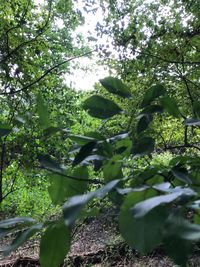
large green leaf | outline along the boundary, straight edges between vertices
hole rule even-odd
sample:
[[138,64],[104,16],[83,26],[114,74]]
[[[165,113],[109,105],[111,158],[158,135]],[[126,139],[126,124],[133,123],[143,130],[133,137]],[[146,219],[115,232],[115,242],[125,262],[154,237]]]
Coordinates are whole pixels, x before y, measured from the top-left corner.
[[157,98],[161,96],[166,94],[166,90],[165,89],[161,84],[157,84],[157,85],[152,86],[146,93],[144,96],[141,106],[142,108],[148,106],[153,101]]
[[97,198],[102,198],[109,192],[114,188],[117,186],[120,181],[121,180],[113,180],[103,187],[95,191],[82,195],[75,196],[70,198],[62,207],[64,216],[65,224],[69,226],[72,225],[79,215],[81,211],[87,203],[96,197]]
[[192,182],[188,175],[188,173],[187,169],[186,169],[182,167],[180,167],[176,166],[172,168],[171,171],[174,177],[175,177],[181,181],[187,184],[192,184]]
[[135,218],[139,218],[144,216],[149,212],[156,207],[161,205],[170,203],[176,200],[182,196],[190,197],[195,195],[195,192],[191,190],[189,190],[182,188],[178,188],[178,190],[174,189],[175,190],[171,190],[170,189],[171,193],[165,195],[157,196],[150,198],[138,203],[131,209]]
[[127,98],[131,97],[131,93],[128,87],[124,84],[119,79],[111,77],[107,77],[105,78],[100,80],[100,82],[105,89],[111,93],[118,95],[122,97]]
[[77,143],[79,145],[84,145],[90,142],[96,141],[96,139],[92,137],[85,136],[79,135],[69,135],[68,137],[73,141]]
[[6,136],[12,131],[12,127],[11,127],[8,125],[6,125],[0,124],[0,138]]
[[[63,204],[66,199],[75,195],[83,194],[86,190],[88,185],[87,178],[88,180],[88,171],[86,166],[81,166],[77,168],[76,168],[69,174],[71,178],[73,177],[75,178],[73,179],[70,179],[66,177],[59,175],[56,174],[50,175],[50,179],[51,183],[48,189],[49,194],[53,203],[56,205]],[[79,180],[74,179],[76,178]],[[82,181],[80,180],[83,179]]]
[[200,126],[200,120],[198,119],[188,118],[190,119],[186,119],[184,123],[186,126]]
[[31,237],[41,230],[43,226],[43,224],[38,224],[34,225],[25,230],[21,231],[23,232],[18,233],[17,237],[16,237],[10,245],[3,250],[3,252],[5,256],[9,254],[13,251],[14,251],[19,247]]
[[142,115],[139,120],[137,126],[137,133],[139,134],[147,129],[149,125],[153,118],[152,115]]
[[64,259],[70,248],[71,241],[70,232],[67,226],[63,223],[56,223],[58,224],[51,225],[48,227],[42,236],[40,246],[40,262],[42,267],[57,267],[61,265],[63,263]]
[[164,97],[160,99],[161,104],[166,111],[171,115],[175,117],[180,117],[180,112],[177,104],[174,98],[172,98],[168,96],[164,96]]
[[96,146],[97,143],[95,141],[91,141],[93,142],[90,142],[86,144],[82,147],[81,148],[78,153],[75,157],[74,161],[73,162],[73,166],[74,166],[80,163],[86,158],[91,155],[91,154],[93,150]]
[[122,161],[120,156],[118,155],[116,155],[110,159],[104,166],[103,169],[104,179],[106,183],[107,183],[115,179],[119,179],[122,178]]
[[154,147],[154,139],[150,137],[142,137],[144,138],[140,138],[138,141],[134,142],[133,141],[133,146],[132,153],[136,156],[143,156],[151,153],[152,151],[153,153]]
[[48,155],[42,155],[38,157],[39,163],[40,161],[41,166],[48,170],[55,172],[63,173],[64,172],[64,168],[61,167],[60,164],[53,159]]
[[141,197],[146,195],[141,192],[133,192],[128,195],[121,208],[119,220],[120,231],[123,237],[130,246],[138,251],[143,254],[150,252],[157,246],[161,243],[162,239],[162,230],[166,219],[168,215],[166,209],[158,207],[150,212],[144,216],[140,218],[134,218],[134,217],[131,211],[131,208],[138,200],[136,196],[137,195]]
[[83,108],[88,111],[89,114],[94,117],[102,119],[106,119],[118,114],[122,113],[122,110],[117,104],[110,100],[104,98],[101,96],[96,95],[92,96],[86,100],[85,101],[83,105]]
[[0,224],[0,228],[6,228],[14,226],[20,224],[26,224],[28,225],[35,222],[36,221],[32,218],[26,217],[17,217],[13,218],[1,221]]
[[39,120],[40,124],[43,129],[49,128],[51,125],[49,115],[48,109],[46,103],[45,103],[41,93],[40,92],[37,96],[37,111],[39,116]]
[[200,119],[200,101],[195,101],[193,105],[193,107],[196,118]]

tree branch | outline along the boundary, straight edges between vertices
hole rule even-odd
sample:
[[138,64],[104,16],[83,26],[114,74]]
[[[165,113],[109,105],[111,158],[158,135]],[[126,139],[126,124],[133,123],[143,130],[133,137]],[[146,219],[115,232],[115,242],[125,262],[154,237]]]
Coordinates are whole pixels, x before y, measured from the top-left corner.
[[38,78],[34,81],[29,84],[26,85],[22,88],[15,91],[5,92],[0,93],[0,95],[13,95],[23,91],[25,91],[34,85],[38,83],[43,79],[50,73],[54,70],[63,65],[75,59],[83,57],[88,55],[92,53],[94,51],[92,51],[76,56],[73,57],[65,60],[55,65],[46,71]]

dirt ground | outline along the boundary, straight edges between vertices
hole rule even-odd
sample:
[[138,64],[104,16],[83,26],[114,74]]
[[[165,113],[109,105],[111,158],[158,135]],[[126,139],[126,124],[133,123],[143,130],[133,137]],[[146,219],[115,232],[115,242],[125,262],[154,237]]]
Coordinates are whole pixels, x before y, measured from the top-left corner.
[[[109,266],[121,267],[125,266],[130,267],[176,267],[169,258],[165,256],[163,250],[157,250],[149,255],[141,257],[137,252],[131,249],[126,245],[118,234],[116,221],[115,210],[109,210],[105,213],[101,214],[96,218],[88,221],[78,227],[74,237],[70,253],[68,255],[63,266],[64,267],[72,266],[77,267],[88,267],[92,266],[101,267],[111,267]],[[38,261],[39,249],[39,240],[31,240],[22,247],[8,257],[4,258],[0,256],[0,267],[19,267],[17,266],[26,267],[35,267],[40,266]],[[189,267],[200,267],[200,254],[196,253],[190,260]],[[0,252],[2,247],[6,245],[7,240],[0,244]]]

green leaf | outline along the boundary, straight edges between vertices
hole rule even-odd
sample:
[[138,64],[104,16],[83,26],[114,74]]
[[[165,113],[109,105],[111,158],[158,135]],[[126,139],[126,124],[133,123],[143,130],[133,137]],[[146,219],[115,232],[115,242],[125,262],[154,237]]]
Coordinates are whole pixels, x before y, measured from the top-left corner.
[[186,267],[187,260],[189,255],[192,250],[193,244],[192,242],[200,239],[200,226],[198,225],[192,224],[182,218],[183,217],[177,216],[170,216],[168,220],[167,221],[164,233],[164,245],[167,252],[169,256],[173,259],[175,263]]
[[[73,172],[69,174],[69,175],[75,179],[71,179],[60,175],[50,175],[50,181],[51,183],[48,189],[49,194],[54,205],[56,205],[63,204],[66,199],[75,195],[82,194],[86,191],[88,184],[87,180],[88,178],[88,170],[86,166],[81,166],[73,170]],[[79,179],[79,180],[76,180],[75,178],[80,178]],[[81,179],[82,179],[84,180],[82,182]]]
[[157,98],[161,96],[166,94],[166,91],[164,87],[160,84],[152,86],[152,87],[148,90],[144,96],[143,101],[141,105],[142,108],[148,106],[153,101]]
[[154,139],[153,139],[150,137],[144,137],[140,139],[136,142],[134,143],[133,141],[133,146],[132,153],[136,156],[143,156],[151,153],[152,151],[153,153],[154,147]]
[[110,100],[104,98],[101,96],[96,95],[92,96],[86,100],[85,101],[83,105],[83,108],[88,111],[89,114],[94,117],[102,119],[106,119],[118,114],[122,113],[122,110],[117,104]]
[[1,221],[0,224],[0,228],[6,228],[14,226],[20,224],[30,224],[35,222],[35,220],[31,218],[27,217],[15,217],[17,218],[13,218]]
[[164,246],[167,253],[173,260],[175,264],[182,267],[186,267],[189,255],[192,250],[192,247],[193,245],[191,241],[184,240],[175,235],[173,235],[166,237],[164,240]]
[[8,135],[12,130],[12,128],[10,126],[6,125],[0,124],[0,138]]
[[54,160],[48,155],[42,155],[38,157],[39,163],[40,161],[41,166],[48,170],[55,172],[63,173],[64,171],[65,170],[61,167],[59,163],[58,163]]
[[139,134],[148,128],[149,125],[153,118],[152,115],[143,115],[142,117],[141,115],[139,122],[138,120],[137,129],[137,133]]
[[156,196],[148,199],[136,204],[132,209],[131,209],[135,218],[139,218],[144,216],[153,209],[158,206],[161,205],[170,203],[176,200],[181,196],[185,196],[190,197],[195,195],[194,191],[191,190],[191,191],[179,188],[179,190],[174,189],[174,190],[175,191],[171,190],[172,193],[166,194],[167,195]]
[[105,89],[109,92],[120,96],[124,98],[127,98],[131,97],[131,93],[128,87],[124,84],[119,79],[111,77],[107,77],[105,78],[100,80],[100,82]]
[[162,113],[163,111],[163,107],[158,105],[152,105],[145,107],[140,113],[140,115],[149,115],[155,113]]
[[42,236],[40,246],[40,257],[39,255],[41,266],[44,267],[57,267],[61,265],[63,263],[64,259],[70,248],[71,241],[70,232],[67,226],[62,223],[56,223],[58,224],[51,225],[48,227]]
[[166,111],[171,115],[175,117],[180,117],[180,112],[177,104],[174,98],[168,97],[170,96],[166,96],[162,98],[161,97],[160,102],[161,104]]
[[45,103],[41,93],[40,92],[37,96],[37,112],[39,116],[39,122],[42,128],[45,129],[50,127],[51,125],[49,115],[48,109],[46,104]]
[[103,187],[93,192],[92,192],[82,195],[75,196],[69,199],[62,207],[64,216],[65,224],[69,226],[73,224],[79,215],[81,211],[84,207],[90,201],[95,197],[98,198],[102,198],[109,192],[118,185],[118,184],[120,180],[113,180]]
[[77,155],[76,155],[74,160],[73,162],[73,166],[78,165],[80,163],[86,158],[91,155],[92,152],[95,147],[96,147],[97,143],[93,141],[91,142],[90,142],[86,144],[82,147],[81,148]]
[[96,141],[96,139],[92,137],[87,136],[75,135],[69,135],[68,137],[73,141],[77,143],[79,145],[84,145],[90,142],[95,141]]
[[172,168],[171,171],[174,177],[175,177],[181,181],[187,184],[192,184],[192,182],[190,178],[189,179],[187,169],[180,167],[176,166]]
[[9,246],[3,250],[3,254],[6,256],[10,254],[11,252],[16,250],[19,247],[31,237],[36,233],[42,229],[43,225],[44,224],[37,224],[32,226],[26,230],[23,231],[19,233],[10,246]]
[[193,105],[194,112],[196,116],[197,119],[200,119],[200,102],[195,101]]
[[128,195],[121,208],[119,220],[120,231],[123,237],[128,244],[133,248],[139,251],[140,253],[145,254],[150,252],[157,246],[161,243],[162,239],[162,229],[168,214],[166,210],[160,207],[158,207],[150,212],[144,216],[140,218],[134,218],[132,213],[131,208],[137,200],[136,194],[141,197],[142,195],[144,198],[145,194],[142,192],[133,192]]
[[104,179],[106,183],[107,183],[115,179],[119,179],[123,177],[122,170],[122,164],[121,157],[118,155],[116,155],[113,157],[104,165],[103,170]]
[[199,119],[195,119],[191,118],[190,119],[186,119],[184,123],[186,126],[200,126],[200,120]]

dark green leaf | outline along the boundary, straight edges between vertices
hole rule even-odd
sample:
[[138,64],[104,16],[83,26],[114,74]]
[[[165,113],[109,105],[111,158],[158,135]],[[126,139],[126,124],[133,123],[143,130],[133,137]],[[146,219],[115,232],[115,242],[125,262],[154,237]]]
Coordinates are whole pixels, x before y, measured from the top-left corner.
[[0,128],[0,138],[8,135],[12,130],[12,128],[11,127],[7,125],[2,125],[1,123]]
[[40,246],[40,262],[42,267],[57,267],[61,265],[64,261],[64,259],[70,248],[71,241],[70,232],[67,226],[62,223],[57,223],[57,224],[49,226],[46,230],[42,236]]
[[74,166],[80,163],[86,158],[91,155],[91,154],[93,150],[96,146],[97,143],[93,141],[91,142],[90,142],[86,144],[82,147],[81,148],[77,155],[76,155],[74,160],[73,162],[73,166]]
[[154,147],[154,139],[153,139],[150,137],[144,137],[140,139],[136,142],[134,143],[133,141],[133,146],[132,153],[136,156],[143,156],[151,153],[152,151],[153,153]]
[[5,228],[9,227],[14,226],[17,224],[30,224],[35,222],[35,220],[31,218],[27,217],[15,217],[17,218],[13,218],[5,220],[0,222],[0,228]]
[[147,213],[156,207],[160,205],[167,204],[172,202],[179,198],[180,196],[184,196],[190,197],[195,195],[194,191],[189,191],[184,189],[178,188],[178,190],[175,189],[170,191],[172,192],[169,194],[158,196],[153,197],[136,204],[132,209],[131,209],[135,218],[139,218],[146,215]]
[[122,113],[122,110],[117,104],[110,100],[104,98],[101,96],[96,95],[92,96],[86,100],[85,101],[83,105],[83,108],[88,111],[89,114],[94,117],[102,119],[106,119],[118,114]]
[[123,237],[129,245],[133,248],[137,250],[141,253],[145,254],[152,251],[153,249],[161,243],[162,239],[162,229],[164,225],[166,219],[168,215],[166,209],[159,207],[153,210],[147,214],[143,217],[139,218],[134,218],[130,209],[134,204],[136,200],[135,198],[135,194],[142,195],[140,194],[146,195],[141,192],[134,192],[128,195],[121,208],[119,221],[120,231]]
[[188,177],[188,173],[186,169],[181,167],[175,166],[177,167],[173,167],[171,171],[174,177],[175,177],[181,181],[187,184],[192,184],[192,182],[190,178]]
[[184,123],[186,126],[200,126],[200,120],[199,119],[195,119],[191,118],[192,119],[186,119]]
[[123,177],[122,170],[122,164],[121,157],[118,155],[116,155],[108,161],[104,166],[103,169],[103,173],[106,184],[107,183],[115,179],[119,179]]
[[39,116],[39,120],[40,124],[43,129],[49,128],[51,125],[49,117],[49,114],[47,106],[45,103],[43,98],[41,94],[39,93],[37,96],[37,111]]
[[142,108],[148,106],[153,101],[160,96],[165,95],[166,91],[164,87],[162,85],[158,84],[158,85],[153,86],[148,90],[144,96],[143,101],[141,105]]
[[137,129],[137,133],[139,134],[148,128],[149,125],[153,118],[152,115],[143,115],[142,117],[141,115],[139,122],[138,120]]
[[140,115],[149,115],[155,113],[162,113],[163,111],[163,107],[158,105],[149,105],[151,106],[146,106],[140,113]]
[[[48,191],[52,201],[55,205],[62,204],[66,199],[75,195],[82,194],[86,191],[88,183],[86,180],[88,179],[88,171],[86,166],[81,166],[79,167],[74,169],[72,173],[69,173],[70,177],[75,177],[73,178],[75,179],[70,179],[66,177],[59,175],[51,175],[50,178],[51,183],[48,189]],[[80,180],[77,180],[74,178],[78,178]],[[81,179],[82,179],[84,180],[82,182]]]
[[194,112],[196,116],[196,118],[200,119],[200,102],[195,101],[193,105]]
[[39,163],[40,161],[41,166],[48,170],[61,173],[65,170],[59,165],[59,164],[48,155],[42,155],[38,157]]
[[77,135],[69,135],[69,138],[73,141],[77,143],[79,145],[84,145],[90,142],[95,141],[96,141],[96,139],[92,137]]
[[166,111],[171,115],[175,117],[180,117],[180,112],[177,104],[174,98],[170,98],[169,96],[166,96],[160,99],[161,104]]
[[36,233],[41,230],[43,225],[41,224],[37,224],[32,226],[26,230],[23,231],[19,233],[10,246],[9,246],[3,250],[3,252],[5,256],[9,254],[13,251],[14,251],[19,247],[31,237]]
[[126,98],[127,98],[131,97],[131,93],[128,87],[124,84],[119,79],[111,77],[107,77],[105,78],[100,80],[100,82],[105,89],[109,92],[120,96]]
[[97,190],[98,191],[91,192],[87,194],[75,196],[69,199],[63,206],[63,211],[65,223],[68,226],[73,224],[76,219],[79,215],[81,211],[87,203],[95,197],[98,198],[102,198],[109,192],[114,188],[116,187],[119,182],[119,180],[114,180],[112,181],[103,187]]

